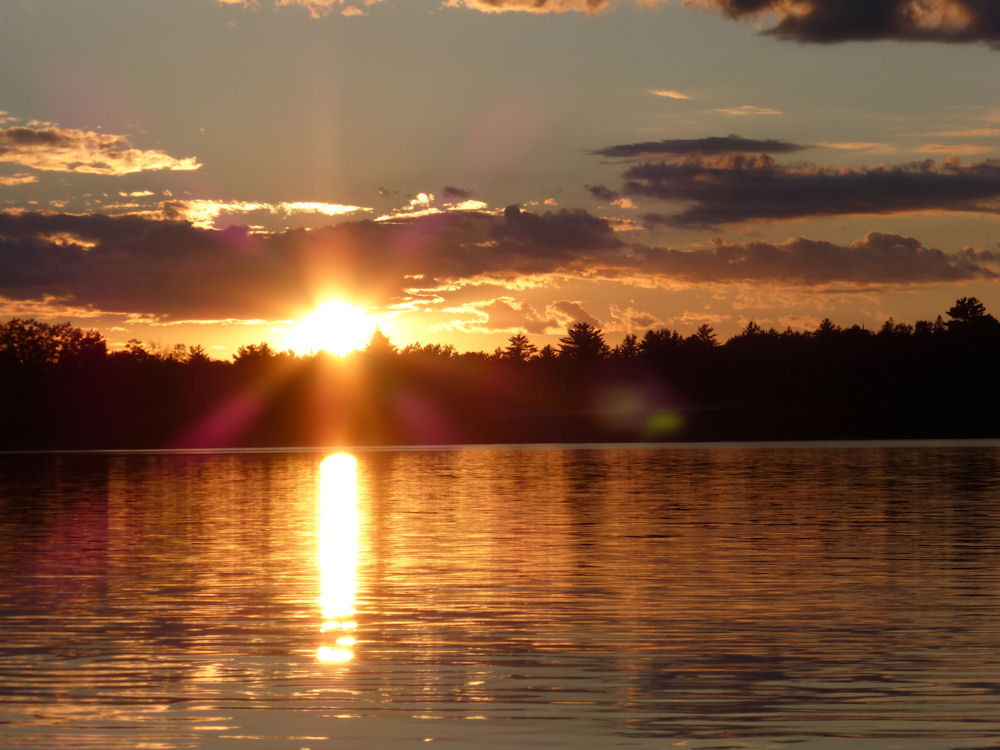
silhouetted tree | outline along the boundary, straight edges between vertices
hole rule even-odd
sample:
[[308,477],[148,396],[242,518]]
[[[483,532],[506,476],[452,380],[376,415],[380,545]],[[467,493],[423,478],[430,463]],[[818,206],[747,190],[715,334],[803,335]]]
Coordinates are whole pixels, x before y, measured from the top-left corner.
[[701,324],[693,336],[699,341],[707,345],[715,347],[716,343],[716,335],[713,328],[707,324]]
[[622,341],[613,351],[613,356],[618,359],[633,359],[639,355],[640,349],[637,334],[629,333],[624,337]]
[[945,324],[949,330],[990,328],[997,325],[997,320],[991,315],[987,313],[985,305],[975,297],[962,297],[950,308],[945,312],[951,319]]
[[430,344],[422,345],[418,342],[408,345],[401,350],[400,354],[405,357],[420,357],[428,359],[436,359],[447,360],[458,357],[454,346],[450,344]]
[[683,343],[683,339],[678,332],[664,328],[646,331],[639,345],[640,356],[656,359],[665,357],[677,351]]
[[107,353],[107,342],[96,330],[87,331],[74,327],[68,322],[56,325],[48,324],[32,319],[15,319],[0,324],[0,358],[13,363],[36,366],[77,365],[96,362],[105,358]]
[[[624,337],[611,356],[601,330],[582,322],[570,327],[556,349],[548,344],[536,352],[525,333],[514,334],[493,358],[481,352],[456,353],[452,345],[408,345],[400,352],[381,331],[375,331],[365,353],[341,360],[325,353],[300,358],[274,351],[268,343],[241,346],[231,361],[210,360],[202,346],[144,347],[137,339],[109,357],[100,334],[17,319],[0,324],[0,385],[10,397],[0,412],[0,448],[131,447],[330,444],[331,439],[369,443],[549,441],[651,439],[634,421],[609,419],[616,405],[602,395],[608,386],[639,392],[653,404],[683,411],[684,428],[668,437],[694,440],[898,437],[1000,437],[1000,396],[995,395],[1000,373],[1000,325],[976,298],[962,298],[946,313],[949,320],[919,321],[914,326],[889,319],[876,333],[857,324],[843,329],[825,318],[814,332],[764,330],[753,321],[722,346],[708,324],[686,338],[666,328]],[[220,410],[233,410],[238,420],[204,420]]]
[[189,347],[188,346],[186,362],[192,364],[206,363],[212,361],[205,349],[202,345],[193,345]]
[[537,346],[531,343],[524,333],[510,335],[508,344],[501,354],[502,359],[522,362],[526,361],[537,353]]
[[364,351],[366,354],[377,357],[383,357],[397,354],[397,348],[384,333],[380,327],[376,326],[370,338]]
[[245,365],[266,362],[275,358],[277,354],[267,342],[262,342],[259,344],[253,344],[240,346],[234,356],[234,363],[238,365]]
[[609,348],[604,339],[602,331],[589,323],[583,322],[577,322],[570,326],[565,336],[561,337],[559,341],[560,345],[559,355],[561,358],[592,361],[602,359],[609,353]]
[[827,317],[822,320],[814,333],[814,336],[821,339],[829,339],[841,331],[840,327],[836,325]]

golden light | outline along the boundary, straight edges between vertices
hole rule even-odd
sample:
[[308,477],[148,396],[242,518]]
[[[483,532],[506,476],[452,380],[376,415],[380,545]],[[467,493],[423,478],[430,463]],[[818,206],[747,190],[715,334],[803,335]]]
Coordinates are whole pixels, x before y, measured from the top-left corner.
[[334,647],[322,645],[317,652],[317,659],[326,662],[344,662],[353,658],[352,646],[357,642],[352,634],[358,626],[353,618],[357,583],[357,565],[359,524],[356,459],[352,455],[340,453],[329,456],[320,464],[318,544],[318,561],[320,573],[320,604],[323,621],[320,632],[338,632]]
[[339,300],[327,301],[302,320],[287,335],[287,345],[297,354],[307,354],[324,350],[339,357],[366,346],[377,324],[377,320],[360,308]]

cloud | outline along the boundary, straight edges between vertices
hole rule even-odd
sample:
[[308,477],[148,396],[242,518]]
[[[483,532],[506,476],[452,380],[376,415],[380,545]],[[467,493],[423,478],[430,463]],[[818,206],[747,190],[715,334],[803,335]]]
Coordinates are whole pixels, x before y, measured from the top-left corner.
[[676,100],[690,100],[689,96],[675,90],[669,89],[653,89],[649,92],[656,97],[668,98]]
[[[368,7],[382,0],[363,0],[363,2],[352,2],[348,0],[273,0],[273,7],[291,6],[300,7],[308,11],[312,18],[317,19],[328,15],[334,12],[338,12],[344,16],[352,16],[365,15]],[[229,5],[239,5],[252,10],[257,10],[260,6],[260,0],[217,0],[218,4]]]
[[544,334],[559,328],[559,321],[554,318],[541,315],[532,305],[507,296],[492,300],[468,304],[454,308],[447,308],[443,312],[467,315],[472,314],[474,318],[473,322],[464,321],[447,325],[447,327],[467,332],[488,333],[524,331],[531,334]]
[[782,243],[758,242],[732,245],[717,239],[709,249],[686,251],[658,248],[637,252],[636,265],[651,273],[691,283],[722,282],[769,282],[789,285],[814,286],[835,283],[857,284],[862,286],[924,284],[1000,278],[989,265],[1000,259],[997,252],[970,250],[950,255],[936,249],[924,247],[916,238],[873,232],[848,246],[798,237]]
[[[1000,6],[992,0],[684,0],[684,6],[714,8],[732,19],[758,22],[762,17],[775,18],[775,24],[761,32],[779,39],[816,43],[885,40],[963,42],[985,42],[995,47],[1000,45]],[[536,15],[575,12],[596,15],[609,11],[621,4],[621,0],[445,0],[444,7],[469,9],[491,14],[516,12]],[[315,19],[338,11],[343,15],[362,15],[378,0],[273,0],[274,6],[297,6],[306,9]],[[260,7],[260,0],[216,0],[221,4],[238,5],[253,9]],[[637,0],[635,4],[648,7],[664,4],[669,0]],[[763,109],[756,114],[774,113]]]
[[[290,231],[270,236],[255,236],[234,227],[222,231],[198,228],[189,223],[139,217],[30,212],[0,212],[0,298],[15,302],[138,315],[155,321],[245,319],[287,319],[322,296],[347,293],[366,305],[424,307],[464,288],[521,288],[550,286],[561,281],[612,282],[643,287],[751,283],[813,287],[833,284],[899,286],[996,279],[1000,253],[976,248],[949,255],[909,237],[873,233],[848,246],[798,237],[783,243],[714,243],[709,249],[685,250],[625,243],[610,222],[582,211],[563,210],[536,214],[512,206],[503,213],[453,212],[390,222],[348,221],[319,229]],[[534,332],[576,321],[600,323],[575,300],[561,300],[542,312],[505,300],[481,310],[481,322],[495,329],[519,328]]]
[[752,105],[743,105],[735,107],[715,109],[715,112],[736,116],[751,116],[762,115],[769,116],[782,114],[782,112],[776,109],[760,107]]
[[275,6],[297,6],[308,10],[312,18],[319,18],[336,11],[346,16],[364,15],[368,6],[374,4],[380,0],[366,0],[362,3],[352,2],[345,0],[275,0]]
[[68,306],[89,306],[109,312],[135,312],[180,319],[283,318],[312,295],[331,292],[366,294],[380,305],[419,297],[421,293],[481,279],[509,282],[573,265],[578,259],[624,247],[607,221],[578,210],[533,214],[510,206],[503,216],[473,211],[450,212],[389,222],[353,221],[314,230],[295,230],[272,236],[253,236],[236,227],[221,231],[197,227],[186,221],[167,221],[138,216],[78,215],[30,212],[0,212],[0,297],[24,300],[56,300]]
[[71,172],[105,175],[125,175],[139,172],[161,170],[184,171],[197,170],[202,166],[194,157],[176,158],[161,151],[134,148],[126,136],[50,126],[40,127],[17,126],[0,130],[0,162],[12,163],[42,171]]
[[600,320],[584,309],[581,303],[573,301],[559,301],[548,306],[547,311],[560,322],[560,327],[564,328],[574,323],[586,323],[599,328],[602,324]]
[[886,152],[894,150],[891,146],[878,142],[825,142],[817,144],[817,147],[841,150],[854,151],[879,151]]
[[585,185],[585,188],[597,199],[604,202],[610,203],[620,198],[620,194],[604,185]]
[[473,191],[453,186],[445,186],[442,192],[443,197],[449,200],[463,200],[471,198],[473,194]]
[[594,155],[616,158],[634,158],[664,155],[673,157],[691,155],[700,155],[704,156],[734,153],[765,153],[772,154],[798,152],[812,147],[779,140],[769,139],[764,140],[744,138],[735,134],[722,137],[717,136],[692,139],[669,139],[611,146],[589,152]]
[[0,176],[0,186],[7,186],[7,187],[33,183],[37,182],[37,176],[29,173],[18,173],[11,175],[4,175]]
[[466,8],[488,13],[520,12],[532,14],[538,14],[572,12],[581,12],[592,14],[603,12],[614,6],[616,0],[446,0],[445,6],[453,8]]
[[647,330],[665,325],[663,321],[649,312],[636,310],[631,307],[621,308],[615,305],[610,305],[611,317],[618,322],[613,326],[608,326],[613,330],[619,330],[628,333],[632,333]]
[[440,200],[432,193],[419,193],[404,206],[377,217],[374,221],[381,222],[387,222],[405,220],[459,211],[485,211],[488,207],[487,203],[468,197],[473,193],[454,187],[446,187],[443,192],[444,198],[453,198],[454,200]]
[[955,155],[978,155],[994,151],[993,147],[973,144],[942,144],[933,143],[923,145],[915,150],[919,153],[925,153]]
[[986,42],[995,47],[1000,40],[1000,5],[993,0],[693,0],[687,0],[686,5],[717,8],[730,18],[756,20],[762,16],[775,16],[778,22],[763,32],[784,40],[825,43],[851,41],[894,40],[954,42]]
[[993,137],[1000,136],[1000,128],[967,128],[948,131],[941,131],[933,133],[930,135],[945,137]]
[[777,164],[772,157],[732,154],[703,159],[693,158],[672,162],[645,162],[631,166],[625,173],[624,194],[689,204],[674,214],[648,214],[648,223],[674,226],[703,227],[753,219],[776,220],[835,215],[886,214],[919,211],[998,213],[997,201],[1000,196],[1000,160],[988,159],[965,166],[953,158],[939,164],[930,159],[891,167],[836,168],[805,164],[786,166]]
[[270,203],[251,201],[231,201],[207,199],[172,199],[159,203],[159,209],[136,213],[154,218],[186,221],[199,228],[208,229],[219,228],[219,216],[260,212],[287,216],[302,214],[317,214],[327,216],[343,216],[351,213],[372,211],[367,207],[319,202],[292,202]]

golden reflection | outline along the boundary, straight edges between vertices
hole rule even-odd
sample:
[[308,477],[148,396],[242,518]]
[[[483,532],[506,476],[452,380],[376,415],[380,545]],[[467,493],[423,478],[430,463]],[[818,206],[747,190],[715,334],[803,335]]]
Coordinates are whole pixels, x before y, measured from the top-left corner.
[[319,500],[318,559],[320,574],[320,604],[323,621],[320,631],[336,633],[335,645],[322,645],[317,652],[317,658],[324,662],[344,662],[353,658],[354,632],[357,626],[354,620],[357,582],[356,574],[357,568],[359,523],[356,458],[348,454],[340,453],[326,457],[320,465]]

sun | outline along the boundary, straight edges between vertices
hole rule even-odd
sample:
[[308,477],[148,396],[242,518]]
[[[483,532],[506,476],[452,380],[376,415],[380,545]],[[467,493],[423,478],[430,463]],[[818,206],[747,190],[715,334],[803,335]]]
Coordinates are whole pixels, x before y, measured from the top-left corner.
[[366,346],[377,324],[376,319],[361,309],[345,302],[337,300],[324,303],[297,324],[288,334],[288,346],[297,354],[301,355],[324,350],[331,354],[342,356]]

